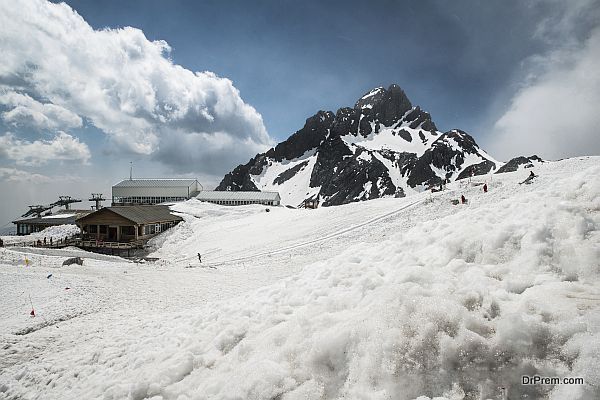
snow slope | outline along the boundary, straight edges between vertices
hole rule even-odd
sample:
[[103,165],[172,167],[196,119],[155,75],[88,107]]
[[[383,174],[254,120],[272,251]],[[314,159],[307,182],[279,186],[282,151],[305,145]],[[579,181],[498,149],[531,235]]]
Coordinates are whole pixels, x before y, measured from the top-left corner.
[[[315,210],[272,209],[267,214],[261,206],[224,207],[191,201],[174,206],[186,220],[154,243],[160,262],[140,265],[121,261],[86,260],[83,267],[58,267],[59,256],[41,256],[29,270],[21,266],[13,251],[0,251],[0,301],[3,306],[0,353],[0,396],[9,399],[300,399],[422,399],[443,396],[448,399],[479,398],[501,399],[501,387],[508,389],[508,398],[594,399],[600,397],[600,286],[598,282],[600,267],[600,156],[545,163],[534,169],[540,176],[530,185],[517,184],[527,175],[521,171],[453,183],[448,191],[436,194],[420,193],[404,199],[383,199]],[[585,385],[520,385],[521,375],[584,377]],[[39,318],[24,317],[30,308],[22,298],[28,292],[51,303],[53,310],[38,306]],[[73,316],[17,336],[39,319],[60,315],[62,306]],[[449,202],[464,193],[470,202],[456,207]],[[63,293],[67,279],[78,292]],[[45,277],[48,270],[57,275],[57,283]],[[478,184],[486,181],[490,189],[485,195]],[[202,251],[203,265],[193,258]]]

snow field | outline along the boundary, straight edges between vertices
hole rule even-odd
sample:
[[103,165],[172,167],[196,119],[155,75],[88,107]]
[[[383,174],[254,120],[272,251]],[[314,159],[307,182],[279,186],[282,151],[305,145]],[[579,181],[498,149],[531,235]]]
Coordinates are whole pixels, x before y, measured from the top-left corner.
[[[122,273],[123,264],[98,261],[98,265],[71,270],[73,279],[93,278],[94,284],[112,293],[101,313],[89,314],[25,335],[22,342],[7,334],[1,338],[12,341],[7,351],[18,350],[0,374],[0,398],[207,399],[422,399],[442,396],[447,399],[478,398],[500,399],[500,387],[508,388],[509,398],[594,399],[600,396],[599,286],[600,166],[598,158],[552,162],[535,170],[541,176],[531,185],[518,185],[524,174],[488,177],[489,194],[465,181],[451,185],[452,190],[430,197],[427,192],[404,199],[386,199],[319,210],[291,210],[273,207],[271,214],[256,206],[233,208],[188,202],[174,207],[185,214],[185,222],[158,239],[156,255],[163,257],[164,264],[135,266],[136,277]],[[520,386],[521,374],[547,376],[583,376],[584,386]],[[3,274],[15,276],[13,286],[24,288],[30,281],[21,267],[7,265],[5,252],[0,260]],[[257,280],[220,297],[203,294],[207,286],[224,292],[238,275]],[[200,250],[218,269],[185,269]],[[449,204],[463,192],[470,202],[464,207]],[[216,263],[247,256],[246,265]],[[161,296],[178,298],[171,305],[158,303]],[[289,256],[284,251],[268,258],[264,253],[290,247]],[[331,238],[313,245],[310,241],[324,234]],[[417,198],[420,203],[401,210]],[[140,304],[153,310],[143,313]],[[15,296],[1,299],[3,305]]]

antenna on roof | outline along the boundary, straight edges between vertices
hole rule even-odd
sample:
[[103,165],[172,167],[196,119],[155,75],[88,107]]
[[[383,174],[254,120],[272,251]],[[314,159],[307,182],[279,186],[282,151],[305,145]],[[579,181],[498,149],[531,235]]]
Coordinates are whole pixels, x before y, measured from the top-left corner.
[[132,163],[130,160],[130,175],[129,180],[132,180]]

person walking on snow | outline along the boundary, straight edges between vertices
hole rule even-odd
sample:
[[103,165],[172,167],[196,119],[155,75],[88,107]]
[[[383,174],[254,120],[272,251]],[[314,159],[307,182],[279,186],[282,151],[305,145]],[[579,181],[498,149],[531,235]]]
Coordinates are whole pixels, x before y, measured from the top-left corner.
[[200,263],[202,263],[201,256],[201,254],[199,253],[197,253],[198,257]]
[[486,182],[483,186],[483,189],[484,193],[487,193],[488,189],[487,184]]
[[462,204],[466,204],[467,201],[464,195],[461,195],[461,202]]

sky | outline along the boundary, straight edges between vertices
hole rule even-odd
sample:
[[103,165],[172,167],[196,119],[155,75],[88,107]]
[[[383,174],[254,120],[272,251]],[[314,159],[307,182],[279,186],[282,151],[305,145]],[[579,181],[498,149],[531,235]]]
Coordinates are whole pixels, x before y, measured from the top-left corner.
[[440,131],[460,128],[470,133],[482,147],[500,160],[533,153],[547,159],[599,154],[600,97],[600,0],[448,1],[148,1],[76,0],[63,3],[40,0],[0,0],[0,227],[26,211],[29,204],[50,203],[62,194],[85,199],[93,192],[110,196],[110,185],[128,176],[132,165],[134,177],[196,177],[207,189],[216,186],[225,173],[299,130],[307,118],[319,111],[349,106],[370,89],[395,83],[402,87],[413,103],[430,112]]

